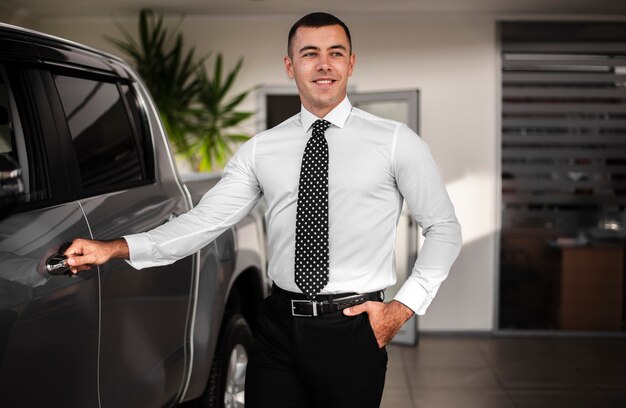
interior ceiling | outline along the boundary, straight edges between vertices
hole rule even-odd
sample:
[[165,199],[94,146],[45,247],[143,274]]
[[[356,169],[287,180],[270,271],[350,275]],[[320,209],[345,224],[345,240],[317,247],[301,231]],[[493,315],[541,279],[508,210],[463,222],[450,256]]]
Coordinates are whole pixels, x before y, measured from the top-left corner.
[[313,0],[305,1],[283,0],[0,0],[0,4],[19,15],[36,19],[71,17],[86,17],[135,15],[142,8],[150,8],[168,13],[174,13],[220,15],[302,15],[312,11],[326,11],[340,15],[360,16],[437,15],[503,16],[518,15],[601,15],[610,16],[621,15],[626,17],[626,0]]

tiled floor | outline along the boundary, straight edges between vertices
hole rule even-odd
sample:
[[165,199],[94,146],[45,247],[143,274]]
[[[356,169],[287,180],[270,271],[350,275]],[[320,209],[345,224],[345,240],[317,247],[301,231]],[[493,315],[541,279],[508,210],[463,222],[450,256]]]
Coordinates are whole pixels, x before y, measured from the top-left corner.
[[389,363],[382,408],[388,408],[579,408],[626,408],[626,339],[519,338],[499,337],[421,335],[417,347],[388,346]]

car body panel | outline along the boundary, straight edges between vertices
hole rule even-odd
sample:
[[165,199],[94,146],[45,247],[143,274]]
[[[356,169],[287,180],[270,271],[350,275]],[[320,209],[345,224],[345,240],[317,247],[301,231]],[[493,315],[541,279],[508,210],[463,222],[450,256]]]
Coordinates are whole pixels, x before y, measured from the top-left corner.
[[[101,266],[101,314],[102,318],[100,364],[100,386],[102,405],[108,407],[153,407],[170,405],[180,391],[184,376],[186,330],[192,285],[193,261],[191,256],[170,265],[156,268],[136,270],[124,261],[116,260]],[[167,221],[171,214],[179,214],[185,211],[186,205],[176,188],[168,190],[159,183],[81,200],[94,235],[98,239],[114,239],[126,234],[142,232],[155,227]]]
[[[262,202],[248,215],[216,240],[217,259],[211,252],[213,248],[205,248],[200,251],[200,264],[197,288],[196,304],[193,317],[194,318],[192,368],[188,384],[183,395],[184,402],[201,396],[208,379],[218,337],[210,334],[219,332],[228,300],[232,298],[236,282],[246,275],[246,284],[255,286],[251,291],[257,299],[244,299],[244,303],[252,306],[247,315],[248,324],[254,326],[258,302],[269,294],[270,282],[266,272],[264,216],[264,203]],[[186,174],[181,177],[189,191],[194,205],[198,203],[204,194],[220,180],[220,174]]]
[[99,313],[99,278],[97,269],[83,272],[80,277],[60,276],[49,276],[43,279],[37,271],[41,271],[48,257],[56,253],[62,245],[77,236],[90,237],[88,226],[80,205],[76,201],[58,206],[15,215],[0,221],[0,335],[0,407],[70,406],[98,407],[97,367],[98,363]]

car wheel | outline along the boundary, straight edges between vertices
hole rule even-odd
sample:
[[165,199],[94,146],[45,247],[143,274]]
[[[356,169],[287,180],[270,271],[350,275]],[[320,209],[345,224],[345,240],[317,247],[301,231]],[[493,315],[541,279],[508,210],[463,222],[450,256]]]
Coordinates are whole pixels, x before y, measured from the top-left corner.
[[220,337],[213,361],[209,379],[202,402],[202,407],[213,408],[243,408],[245,404],[244,395],[246,368],[253,341],[252,333],[245,319],[240,314],[227,314],[224,319],[220,333]]

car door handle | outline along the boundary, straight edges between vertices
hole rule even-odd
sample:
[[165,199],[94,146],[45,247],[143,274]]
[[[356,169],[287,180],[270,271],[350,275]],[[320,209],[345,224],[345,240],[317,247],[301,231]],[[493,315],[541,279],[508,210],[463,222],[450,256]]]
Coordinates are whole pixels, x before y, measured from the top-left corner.
[[46,264],[46,268],[47,272],[51,275],[61,275],[66,274],[71,271],[67,263],[67,256],[60,254],[55,254],[48,258]]
[[70,245],[72,243],[66,242],[61,245],[56,254],[52,255],[47,259],[45,267],[47,272],[51,275],[58,275],[71,274],[70,269],[67,263],[67,256],[64,255],[64,253]]
[[70,271],[70,267],[67,263],[67,256],[64,255],[64,253],[71,243],[65,242],[59,249],[57,253],[51,256],[47,259],[45,267],[47,272],[51,275],[55,276],[66,275],[73,278],[79,277],[85,280],[89,279],[93,276],[95,272],[90,270],[80,272],[75,274]]

